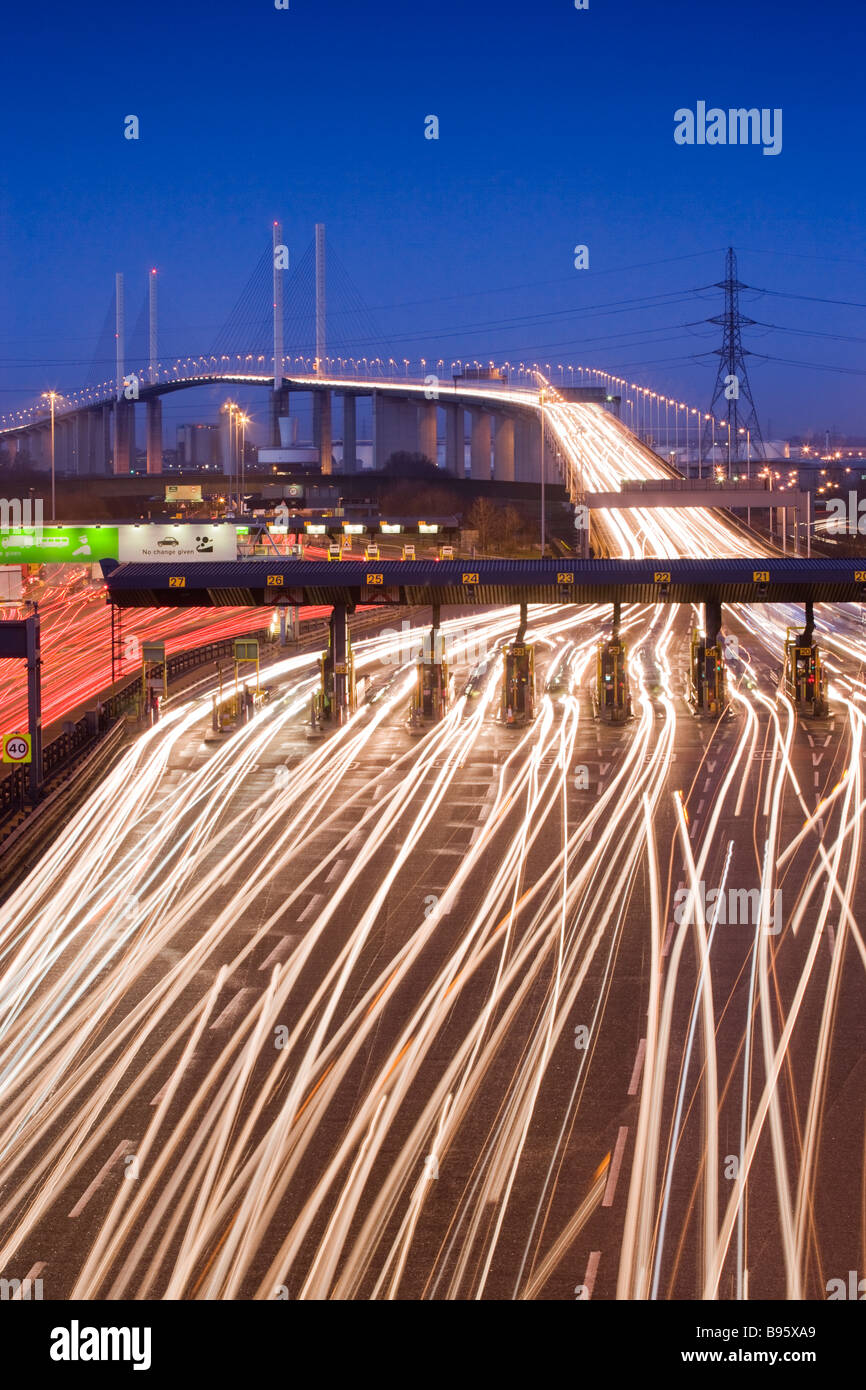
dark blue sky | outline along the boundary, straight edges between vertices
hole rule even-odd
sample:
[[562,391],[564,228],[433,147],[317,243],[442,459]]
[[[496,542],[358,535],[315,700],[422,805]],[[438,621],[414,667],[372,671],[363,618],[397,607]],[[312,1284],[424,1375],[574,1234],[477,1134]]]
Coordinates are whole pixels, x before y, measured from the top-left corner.
[[[661,4],[592,0],[586,12],[566,0],[354,4],[299,0],[279,12],[270,0],[171,5],[157,0],[146,6],[17,5],[4,19],[2,215],[3,268],[0,286],[0,411],[25,403],[49,385],[65,389],[84,380],[102,330],[117,269],[125,272],[131,329],[150,264],[160,271],[162,353],[204,351],[211,345],[268,242],[273,218],[280,218],[294,261],[303,255],[318,220],[381,329],[381,343],[396,357],[504,357],[596,365],[708,407],[715,373],[720,331],[699,322],[722,308],[720,291],[697,291],[722,278],[726,245],[737,248],[741,280],[778,294],[744,298],[743,309],[763,324],[746,333],[751,351],[810,365],[750,360],[753,391],[765,434],[835,427],[863,435],[864,309],[821,300],[866,301],[862,5],[671,0]],[[702,100],[709,106],[783,108],[783,149],[775,158],[754,147],[680,147],[673,142],[674,111]],[[439,141],[424,140],[424,117],[434,112],[441,121]],[[572,269],[576,243],[590,247],[590,270]],[[123,117],[139,115],[141,139],[123,139]],[[174,398],[166,423],[194,412]]]

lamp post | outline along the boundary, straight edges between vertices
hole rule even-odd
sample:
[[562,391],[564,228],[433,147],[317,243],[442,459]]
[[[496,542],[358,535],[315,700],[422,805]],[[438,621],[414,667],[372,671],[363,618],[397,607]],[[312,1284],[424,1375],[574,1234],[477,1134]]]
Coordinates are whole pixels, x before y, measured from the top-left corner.
[[545,419],[544,412],[545,390],[543,385],[539,388],[540,410],[540,422],[541,450],[540,469],[541,491],[541,526],[540,530],[541,544],[541,557],[544,558],[546,541],[545,532]]
[[[750,445],[750,428],[740,427],[739,434],[745,433],[747,440],[747,479],[750,484],[751,476]],[[750,508],[747,508],[747,525],[750,525]]]
[[240,513],[243,518],[245,514],[245,435],[246,425],[249,423],[250,417],[244,413],[238,412],[238,421],[241,427],[240,472]]
[[235,414],[241,408],[234,402],[228,399],[223,408],[228,414],[229,418],[228,433],[229,440],[228,463],[229,485],[228,494],[230,502],[232,488],[236,475],[236,448],[235,437],[236,431]]
[[48,399],[50,403],[50,416],[51,420],[50,431],[51,482],[51,522],[55,523],[55,402],[60,396],[58,392],[51,391],[42,394],[42,399]]

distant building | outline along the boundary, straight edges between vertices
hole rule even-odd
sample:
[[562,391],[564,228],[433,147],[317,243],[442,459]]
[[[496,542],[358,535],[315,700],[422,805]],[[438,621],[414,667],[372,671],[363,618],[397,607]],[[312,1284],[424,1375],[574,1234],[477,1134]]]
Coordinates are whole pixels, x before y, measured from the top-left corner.
[[[319,468],[319,452],[316,446],[309,444],[294,444],[288,447],[260,447],[257,452],[258,463],[260,468],[283,466],[288,467],[296,467]],[[356,472],[365,471],[373,468],[373,442],[362,442],[358,441],[355,448]],[[332,456],[338,469],[342,470],[343,448],[343,441],[337,440],[332,443]]]
[[200,468],[219,466],[221,462],[220,427],[214,424],[186,424],[177,426],[177,467]]

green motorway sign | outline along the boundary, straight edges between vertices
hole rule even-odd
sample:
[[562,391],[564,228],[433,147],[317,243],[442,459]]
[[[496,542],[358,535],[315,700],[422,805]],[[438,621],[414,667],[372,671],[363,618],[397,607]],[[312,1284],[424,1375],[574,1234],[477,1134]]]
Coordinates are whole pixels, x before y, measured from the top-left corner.
[[0,531],[0,564],[41,563],[88,563],[104,559],[118,559],[118,528],[114,526],[49,526],[40,528]]

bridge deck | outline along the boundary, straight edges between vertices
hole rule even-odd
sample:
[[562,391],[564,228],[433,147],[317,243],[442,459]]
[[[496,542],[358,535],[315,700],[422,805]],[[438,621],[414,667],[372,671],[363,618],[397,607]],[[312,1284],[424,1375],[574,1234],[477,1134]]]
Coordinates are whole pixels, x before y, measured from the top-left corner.
[[110,602],[120,607],[267,606],[278,604],[516,604],[522,601],[550,603],[639,602],[823,602],[866,601],[866,557],[859,559],[686,559],[592,560],[360,561],[254,560],[176,564],[102,562]]

